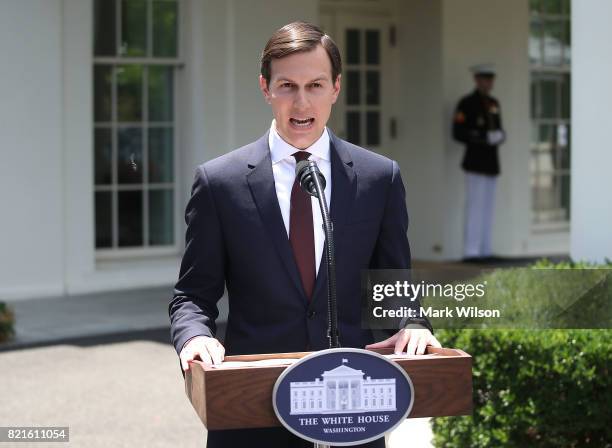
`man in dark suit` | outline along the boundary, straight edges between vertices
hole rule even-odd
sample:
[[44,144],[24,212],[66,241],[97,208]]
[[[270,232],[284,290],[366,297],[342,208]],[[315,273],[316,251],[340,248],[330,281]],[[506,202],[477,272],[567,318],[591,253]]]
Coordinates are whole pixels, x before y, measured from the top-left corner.
[[[187,228],[185,252],[174,296],[169,305],[172,339],[185,371],[190,361],[198,357],[208,363],[221,363],[224,353],[237,354],[315,350],[327,349],[327,272],[323,261],[324,243],[319,207],[316,201],[301,190],[294,176],[296,161],[307,157],[316,161],[327,180],[325,191],[330,207],[336,246],[338,311],[340,342],[343,347],[393,347],[398,351],[423,354],[426,345],[439,346],[426,319],[416,319],[385,341],[375,344],[370,330],[361,328],[360,275],[363,269],[410,268],[410,252],[406,235],[408,222],[404,188],[397,163],[340,139],[325,127],[340,90],[341,65],[339,52],[332,40],[314,25],[296,22],[279,29],[270,39],[262,55],[260,88],[275,115],[270,130],[258,140],[198,167],[186,214]],[[312,446],[281,428],[209,432],[208,446]],[[215,337],[216,304],[223,294],[225,285],[228,291],[229,313],[224,348]],[[383,438],[366,446],[385,446]]]
[[491,239],[496,181],[500,171],[498,148],[505,140],[505,133],[502,127],[500,105],[498,100],[490,95],[495,80],[495,70],[491,64],[482,64],[471,67],[476,87],[471,94],[462,98],[456,107],[452,130],[454,139],[465,144],[466,149],[461,168],[466,172],[466,198],[464,244],[464,259],[471,262],[485,259],[492,256]]

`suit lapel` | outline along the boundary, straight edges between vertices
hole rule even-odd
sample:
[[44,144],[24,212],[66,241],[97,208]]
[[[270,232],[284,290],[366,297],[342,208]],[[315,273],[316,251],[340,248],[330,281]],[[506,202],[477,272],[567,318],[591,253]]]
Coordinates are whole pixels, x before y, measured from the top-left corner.
[[[330,150],[332,181],[332,195],[330,203],[330,213],[333,226],[334,241],[341,234],[349,213],[353,205],[356,192],[356,175],[353,168],[353,162],[350,154],[344,142],[336,136],[328,129],[330,137]],[[320,265],[315,285],[312,301],[313,303],[321,294],[326,296],[327,274],[326,242],[323,254],[323,259]]]
[[304,301],[306,304],[306,296],[302,286],[300,277],[282,217],[275,188],[270,152],[268,142],[268,132],[254,144],[248,163],[250,170],[247,176],[247,181],[264,226],[268,232],[282,263]]

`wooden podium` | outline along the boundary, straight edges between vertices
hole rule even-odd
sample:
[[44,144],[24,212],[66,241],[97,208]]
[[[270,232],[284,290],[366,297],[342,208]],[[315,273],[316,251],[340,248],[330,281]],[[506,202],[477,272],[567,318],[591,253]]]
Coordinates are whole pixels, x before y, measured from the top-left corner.
[[[200,418],[208,430],[239,429],[281,426],[274,412],[272,404],[272,393],[275,382],[284,369],[290,365],[292,360],[304,357],[311,352],[252,355],[226,356],[223,363],[228,362],[227,366],[213,367],[198,361],[193,361],[185,377],[186,393]],[[392,357],[393,361],[406,371],[413,383],[415,396],[412,410],[408,418],[467,415],[472,413],[472,357],[459,349],[435,348],[429,346],[425,355]],[[280,360],[276,365],[266,365],[248,364],[254,361],[265,362],[275,359]],[[381,354],[392,354],[392,349],[374,350]],[[239,361],[245,365],[237,365]]]

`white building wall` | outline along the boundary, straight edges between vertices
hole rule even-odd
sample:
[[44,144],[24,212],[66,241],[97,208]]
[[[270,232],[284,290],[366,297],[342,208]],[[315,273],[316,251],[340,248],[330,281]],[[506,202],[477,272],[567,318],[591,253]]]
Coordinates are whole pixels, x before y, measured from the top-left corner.
[[0,202],[2,209],[0,224],[0,299],[37,295],[57,295],[63,290],[64,219],[62,134],[63,130],[62,35],[62,4],[60,0],[26,0],[0,2],[0,52],[2,59],[0,90]]
[[609,56],[612,39],[609,23],[612,16],[612,2],[606,0],[572,1],[572,103],[571,206],[571,255],[573,259],[603,262],[605,258],[612,259],[612,201],[609,196],[612,191],[612,177],[610,173],[612,158],[610,131],[612,127],[612,115],[609,108],[612,103],[612,88],[609,83],[612,78],[612,60]]
[[443,175],[445,163],[444,145],[446,132],[443,122],[443,113],[444,93],[442,89],[442,5],[440,0],[415,0],[408,2],[399,0],[396,5],[397,46],[396,55],[399,60],[397,82],[393,89],[399,93],[394,100],[398,102],[395,106],[397,117],[397,138],[389,154],[399,163],[406,190],[409,219],[409,236],[413,257],[420,259],[442,258],[444,254],[444,235],[445,223],[448,218],[445,208],[446,180]]
[[493,238],[493,247],[496,254],[507,255],[522,255],[528,250],[531,228],[530,220],[529,151],[530,146],[529,69],[527,47],[529,28],[529,13],[527,0],[509,2],[504,0],[468,0],[460,2],[443,0],[443,58],[444,117],[446,165],[442,177],[448,180],[446,207],[448,220],[445,230],[445,253],[452,258],[458,258],[462,254],[464,205],[464,174],[459,167],[464,150],[462,145],[452,141],[450,131],[454,109],[459,98],[475,89],[468,67],[477,63],[488,62],[495,64],[498,72],[493,94],[501,102],[502,118],[508,139],[499,149],[502,174],[498,179]]
[[475,88],[468,67],[479,62],[493,62],[497,67],[499,74],[493,94],[500,100],[508,140],[500,149],[502,172],[498,185],[493,239],[495,253],[503,255],[520,255],[528,252],[531,242],[529,174],[528,169],[530,133],[529,106],[529,71],[527,48],[529,19],[527,1],[479,0],[416,0],[409,2],[398,1],[395,5],[398,30],[398,47],[400,61],[398,90],[400,101],[399,140],[392,154],[400,163],[407,190],[407,203],[411,218],[409,234],[414,259],[459,259],[462,255],[464,208],[464,174],[460,167],[464,147],[453,141],[451,135],[451,121],[457,101]]

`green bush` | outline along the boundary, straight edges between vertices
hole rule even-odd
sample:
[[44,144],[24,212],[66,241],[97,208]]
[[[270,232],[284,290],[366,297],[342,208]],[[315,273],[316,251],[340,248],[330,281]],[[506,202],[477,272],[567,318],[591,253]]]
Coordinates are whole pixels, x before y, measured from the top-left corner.
[[[612,378],[610,370],[612,355],[612,329],[570,330],[451,330],[436,331],[437,336],[444,346],[463,349],[473,356],[473,398],[474,408],[472,416],[437,418],[432,420],[435,445],[443,448],[526,447],[612,447],[612,430],[610,408],[612,401]],[[500,270],[490,274],[496,296],[510,290],[508,298],[517,315],[525,303],[513,293],[514,286],[525,280],[511,270]],[[610,292],[604,287],[581,303],[580,315],[586,313],[590,307],[609,317],[610,309]],[[532,266],[533,269],[583,269],[612,268],[612,263],[608,260],[602,265],[580,262],[566,262],[554,264],[547,260],[541,260]],[[534,293],[544,285],[539,283],[529,290]],[[539,298],[532,296],[525,299],[532,303]]]
[[435,445],[439,447],[458,447],[612,447],[612,426],[610,422],[610,404],[612,400],[612,378],[610,370],[612,355],[612,330],[442,330],[436,333],[444,346],[461,348],[473,356],[473,396],[474,410],[472,416],[436,418],[432,420]]
[[5,341],[9,339],[13,336],[14,332],[14,316],[12,312],[8,306],[4,303],[0,301],[0,343]]

